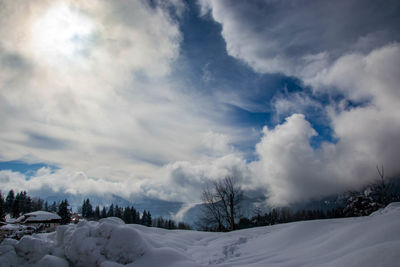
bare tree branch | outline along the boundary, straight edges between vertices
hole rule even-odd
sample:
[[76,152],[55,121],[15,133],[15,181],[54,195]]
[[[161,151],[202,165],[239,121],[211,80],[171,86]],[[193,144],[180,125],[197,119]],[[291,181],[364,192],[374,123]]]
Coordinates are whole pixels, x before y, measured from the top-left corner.
[[208,185],[203,191],[203,200],[206,204],[206,211],[203,220],[216,223],[219,231],[225,229],[236,230],[236,220],[239,219],[239,204],[242,198],[242,191],[235,178],[233,177],[226,177],[222,180],[218,181],[214,181],[211,189]]

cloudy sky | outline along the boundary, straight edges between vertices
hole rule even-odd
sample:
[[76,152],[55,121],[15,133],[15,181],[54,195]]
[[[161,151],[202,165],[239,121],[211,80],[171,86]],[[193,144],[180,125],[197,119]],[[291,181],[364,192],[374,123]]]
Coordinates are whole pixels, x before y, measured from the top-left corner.
[[170,1],[97,0],[93,1],[63,0],[0,0],[0,187],[4,193],[12,188],[45,195],[49,193],[100,194],[116,193],[125,197],[144,196],[184,202],[197,202],[205,183],[231,175],[236,176],[246,190],[264,191],[270,204],[282,205],[324,196],[359,187],[377,177],[375,166],[383,164],[387,177],[400,174],[400,27],[400,1],[359,0],[345,1],[296,0],[232,1],[228,0]]

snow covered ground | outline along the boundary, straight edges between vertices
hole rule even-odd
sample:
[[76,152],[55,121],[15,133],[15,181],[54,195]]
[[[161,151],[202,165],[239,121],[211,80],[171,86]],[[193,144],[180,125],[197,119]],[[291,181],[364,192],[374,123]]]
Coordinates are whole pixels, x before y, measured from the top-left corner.
[[393,203],[386,208],[367,217],[297,222],[266,227],[255,228],[226,233],[211,233],[176,230],[172,231],[135,225],[126,225],[118,218],[109,218],[96,222],[82,222],[77,225],[60,226],[55,233],[26,236],[19,241],[7,239],[0,245],[0,266],[107,266],[111,267],[124,265],[133,266],[290,266],[400,266],[400,203]]

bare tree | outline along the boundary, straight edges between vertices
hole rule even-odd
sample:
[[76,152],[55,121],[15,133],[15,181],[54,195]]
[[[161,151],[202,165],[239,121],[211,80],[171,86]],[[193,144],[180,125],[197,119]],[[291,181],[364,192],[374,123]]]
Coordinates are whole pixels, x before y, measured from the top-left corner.
[[239,204],[242,198],[243,194],[241,189],[234,177],[228,176],[221,180],[213,182],[211,188],[209,185],[203,190],[202,199],[205,204],[205,211],[203,215],[203,221],[216,224],[218,231],[229,230],[236,230],[236,220],[238,220],[240,216],[239,208]]
[[378,172],[380,179],[375,185],[375,189],[379,195],[379,201],[385,206],[387,205],[389,201],[388,192],[388,185],[385,179],[384,166],[383,168],[383,164],[380,169],[378,165],[377,164],[376,168]]
[[223,216],[222,211],[223,213],[222,205],[214,192],[214,191],[208,184],[207,187],[203,190],[202,199],[203,202],[206,203],[204,213],[203,211],[203,216],[202,220],[205,227],[203,228],[207,228],[211,225],[217,225],[217,231],[223,231],[225,227],[224,228]]

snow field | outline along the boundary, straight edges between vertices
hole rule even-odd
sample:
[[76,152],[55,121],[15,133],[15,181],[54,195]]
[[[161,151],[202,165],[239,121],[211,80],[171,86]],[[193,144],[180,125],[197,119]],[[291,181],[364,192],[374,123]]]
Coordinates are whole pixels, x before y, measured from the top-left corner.
[[212,233],[176,230],[171,231],[137,225],[127,225],[117,218],[102,219],[98,222],[81,222],[76,225],[59,226],[55,233],[24,236],[20,241],[5,239],[0,246],[0,266],[98,266],[105,267],[130,266],[278,266],[400,266],[400,203],[393,203],[386,208],[367,217],[309,221],[299,222],[247,229],[228,233]]

